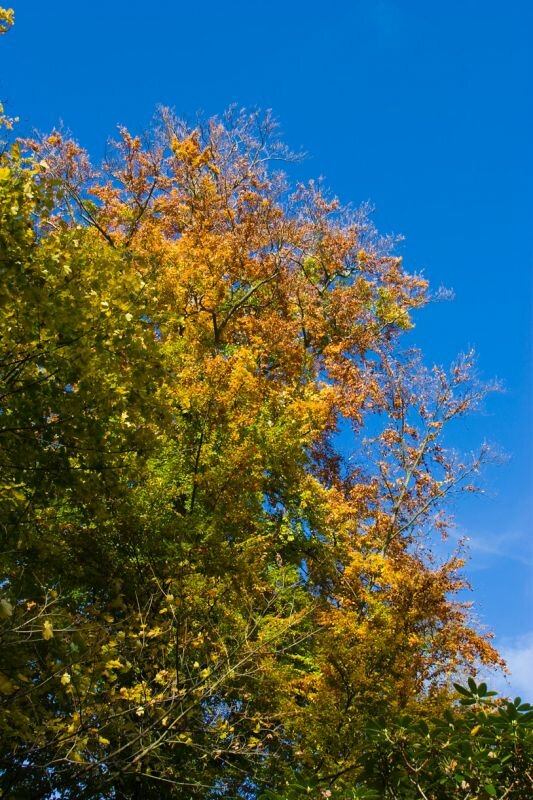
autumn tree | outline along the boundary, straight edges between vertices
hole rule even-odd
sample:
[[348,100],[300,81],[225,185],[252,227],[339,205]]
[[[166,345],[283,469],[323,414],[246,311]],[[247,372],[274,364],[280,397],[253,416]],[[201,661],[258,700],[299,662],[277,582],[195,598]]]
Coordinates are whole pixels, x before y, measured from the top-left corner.
[[325,787],[349,787],[358,776],[370,719],[408,714],[417,720],[442,711],[454,695],[452,680],[462,671],[500,663],[486,636],[477,632],[457,594],[465,585],[460,552],[443,561],[435,557],[434,540],[447,534],[443,503],[454,491],[473,491],[473,479],[487,452],[463,462],[447,451],[442,438],[448,423],[474,409],[485,393],[472,378],[472,356],[461,358],[449,371],[425,369],[418,354],[402,345],[414,312],[428,300],[426,280],[405,271],[391,241],[375,232],[366,209],[351,213],[313,183],[292,188],[275,164],[290,158],[269,115],[234,113],[190,127],[163,110],[150,134],[141,139],[121,128],[111,154],[100,167],[63,131],[3,148],[0,166],[0,493],[1,537],[0,793],[9,798],[256,797],[260,790],[281,791],[299,773],[313,776],[317,798]]

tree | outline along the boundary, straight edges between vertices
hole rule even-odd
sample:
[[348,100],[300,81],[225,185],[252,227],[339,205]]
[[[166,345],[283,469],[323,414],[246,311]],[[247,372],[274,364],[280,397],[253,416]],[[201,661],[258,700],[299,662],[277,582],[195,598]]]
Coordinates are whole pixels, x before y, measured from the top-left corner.
[[465,585],[460,552],[441,564],[433,554],[431,538],[447,532],[441,504],[453,491],[473,491],[471,479],[488,453],[462,464],[444,449],[445,425],[474,408],[485,392],[472,381],[470,355],[449,372],[424,370],[419,355],[400,346],[413,312],[428,300],[423,278],[406,273],[389,240],[376,233],[365,209],[351,214],[312,183],[292,191],[273,163],[291,156],[279,142],[270,116],[231,114],[191,128],[164,111],[146,142],[122,129],[112,155],[97,171],[79,146],[61,132],[4,148],[0,166],[0,411],[2,555],[0,634],[2,646],[0,791],[10,797],[255,797],[260,789],[282,790],[300,769],[312,775],[317,787],[349,785],[356,775],[377,705],[386,719],[405,713],[418,720],[441,712],[455,694],[450,683],[459,671],[500,662],[490,643],[471,626],[467,607],[454,598]]

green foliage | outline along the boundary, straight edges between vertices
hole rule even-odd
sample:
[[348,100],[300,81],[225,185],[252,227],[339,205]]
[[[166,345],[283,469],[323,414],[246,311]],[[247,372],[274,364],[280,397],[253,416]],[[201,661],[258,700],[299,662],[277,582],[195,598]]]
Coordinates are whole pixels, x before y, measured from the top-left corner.
[[470,677],[467,687],[455,684],[461,708],[448,708],[440,716],[421,721],[406,715],[392,724],[377,720],[367,728],[368,751],[365,755],[363,775],[364,781],[378,790],[383,797],[411,798],[425,797],[440,799],[474,797],[485,800],[492,797],[524,798],[530,795],[533,787],[531,768],[533,761],[533,707],[519,698],[512,701],[498,698],[495,692],[489,692],[485,683],[477,685]]
[[477,684],[469,677],[467,687],[455,683],[459,703],[447,706],[439,715],[425,718],[409,714],[392,717],[378,717],[367,723],[364,742],[360,753],[354,753],[352,766],[344,773],[320,780],[301,771],[298,783],[290,781],[282,791],[266,790],[259,800],[290,800],[306,797],[340,800],[391,798],[398,800],[453,800],[503,798],[518,800],[531,796],[533,785],[532,773],[533,755],[533,707],[519,698],[508,700],[498,697],[496,692],[488,691],[485,683]]

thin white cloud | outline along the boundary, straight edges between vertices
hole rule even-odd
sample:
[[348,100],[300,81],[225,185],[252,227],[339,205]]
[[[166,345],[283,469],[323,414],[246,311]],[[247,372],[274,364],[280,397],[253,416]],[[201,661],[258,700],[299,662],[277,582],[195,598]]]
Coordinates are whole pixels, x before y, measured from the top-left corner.
[[509,680],[512,687],[521,696],[528,701],[533,700],[533,632],[529,632],[506,645],[502,645],[502,655],[506,659],[511,675]]
[[503,639],[495,644],[507,664],[509,675],[505,676],[500,673],[495,673],[484,676],[490,687],[503,695],[512,697],[519,696],[526,702],[533,702],[533,630],[525,634],[516,637]]
[[[472,554],[472,558],[468,565],[469,570],[484,569],[491,565],[494,559],[504,559],[514,561],[528,567],[533,568],[533,552],[530,538],[526,536],[524,532],[520,530],[511,531],[507,530],[503,533],[486,533],[482,535],[474,534],[470,532],[461,531],[457,529],[450,531],[450,539],[453,541],[464,540],[467,546],[467,550]],[[485,556],[485,559],[477,559],[475,555]]]

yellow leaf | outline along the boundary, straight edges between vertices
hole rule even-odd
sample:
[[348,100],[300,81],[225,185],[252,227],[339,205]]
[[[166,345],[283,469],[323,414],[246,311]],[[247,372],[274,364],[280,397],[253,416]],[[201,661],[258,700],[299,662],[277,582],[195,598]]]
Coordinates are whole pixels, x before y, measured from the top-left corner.
[[13,607],[11,603],[7,599],[3,598],[0,602],[0,619],[6,619],[12,616],[13,611]]
[[7,677],[7,676],[0,672],[0,693],[5,694],[10,694],[13,690],[13,685],[11,681]]
[[52,623],[46,619],[43,625],[43,629],[42,636],[43,634],[43,639],[47,641],[53,638],[54,635]]

